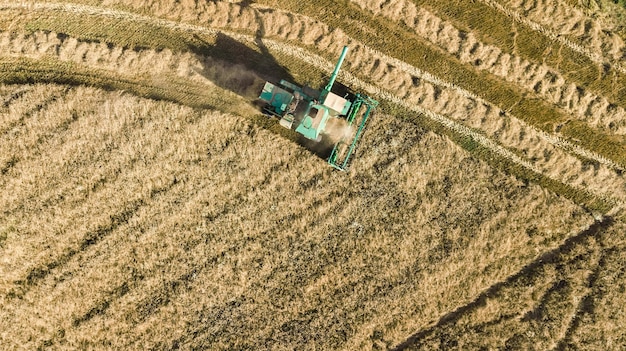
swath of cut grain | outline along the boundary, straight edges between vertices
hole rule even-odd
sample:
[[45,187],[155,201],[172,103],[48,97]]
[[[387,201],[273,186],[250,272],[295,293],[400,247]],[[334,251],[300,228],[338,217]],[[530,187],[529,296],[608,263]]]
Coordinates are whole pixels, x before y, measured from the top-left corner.
[[[449,114],[455,112],[447,110],[448,107],[453,106],[458,106],[460,105],[464,107],[467,106],[471,106],[475,107],[477,104],[470,103],[466,105],[464,104],[451,104],[446,102],[448,99],[448,95],[444,94],[441,94],[444,98],[438,101],[435,101],[433,104],[439,108],[445,108],[444,112]],[[551,157],[553,151],[543,152],[536,153],[539,157],[543,157],[544,160],[552,160],[553,162],[559,158],[555,157]],[[507,142],[512,141],[519,144],[519,142],[525,140],[522,138],[503,138]],[[612,177],[611,173],[603,172],[603,177]],[[581,166],[580,161],[574,159],[574,165]],[[379,64],[374,64],[374,69],[378,69],[377,67],[383,66],[378,60]],[[557,171],[558,177],[562,178],[563,172],[559,170]],[[394,69],[394,65],[386,64],[387,69]],[[596,187],[593,189],[597,189],[600,191],[605,188],[603,183],[601,187]],[[465,113],[462,112],[456,116],[464,117]],[[380,77],[389,77],[389,76],[393,77],[393,75],[387,75],[384,74]],[[528,149],[523,146],[521,148],[525,153]],[[578,174],[575,172],[568,172],[567,175],[574,174]],[[433,89],[432,91],[435,96],[437,96],[437,92]],[[578,183],[580,184],[584,184],[584,180]],[[56,40],[57,38],[53,36],[53,40]],[[358,46],[356,51],[360,51]],[[507,136],[503,132],[501,135]],[[44,47],[48,47],[48,45],[43,45]],[[566,178],[570,181],[571,181],[571,178]],[[501,133],[497,129],[496,132]],[[492,116],[497,117],[495,114]],[[393,82],[393,79],[389,80]],[[617,188],[620,189],[619,185]],[[501,122],[496,122],[499,124]],[[547,157],[546,155],[551,155]],[[494,119],[498,120],[499,118]],[[484,120],[484,118],[481,119]]]
[[594,52],[593,48],[576,43],[565,36],[563,36],[546,26],[546,27],[535,21],[528,19],[521,13],[513,9],[494,0],[481,0],[482,2],[508,16],[517,22],[521,23],[531,28],[538,33],[546,36],[551,40],[564,45],[580,54],[584,55],[593,62],[600,65],[609,63],[617,70],[622,73],[626,73],[626,69],[619,63],[608,62],[600,53]]
[[542,1],[509,0],[505,1],[500,1],[503,5],[519,11],[527,18],[551,29],[557,33],[574,39],[593,52],[600,56],[618,64],[623,59],[626,48],[623,38],[613,31],[614,28],[606,21],[602,21],[587,15],[582,11],[562,1]]
[[[598,127],[602,130],[619,135],[626,133],[626,111],[620,106],[616,105],[597,93],[588,91],[572,82],[568,82],[555,68],[543,64],[531,62],[513,54],[503,52],[496,46],[484,44],[472,33],[467,33],[456,28],[452,24],[441,19],[426,9],[416,7],[412,2],[404,1],[391,3],[375,2],[364,2],[357,0],[352,1],[365,9],[394,21],[400,21],[420,35],[454,55],[465,63],[470,63],[480,70],[484,70],[536,93],[570,113],[574,114],[593,127]],[[404,14],[398,18],[398,12]]]

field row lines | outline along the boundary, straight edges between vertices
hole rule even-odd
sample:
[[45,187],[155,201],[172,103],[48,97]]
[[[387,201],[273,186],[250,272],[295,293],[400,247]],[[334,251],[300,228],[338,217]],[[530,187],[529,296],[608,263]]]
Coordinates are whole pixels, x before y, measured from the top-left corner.
[[[471,33],[460,43],[456,43],[449,38],[462,37],[463,32],[452,25],[441,20],[434,15],[427,12],[420,13],[413,4],[408,2],[400,2],[396,5],[410,13],[417,13],[412,16],[408,15],[402,20],[421,36],[459,58],[465,63],[472,63],[476,60],[484,61],[477,68],[534,91],[545,99],[558,105],[566,111],[577,114],[587,123],[594,125],[598,123],[605,124],[623,114],[622,107],[616,107],[612,119],[607,108],[610,104],[604,97],[590,93],[582,95],[571,93],[577,91],[575,84],[569,83],[555,70],[544,65],[533,64],[514,55],[504,54],[496,47],[483,44],[475,39],[469,40]],[[597,162],[611,168],[624,171],[624,166],[603,156],[567,141],[563,138],[556,136],[525,123],[524,119],[516,117],[508,111],[501,112],[514,119],[519,126],[532,132],[550,143],[567,151]],[[385,58],[393,64],[414,75],[423,77],[425,80],[444,87],[454,89],[462,95],[485,104],[490,104],[482,98],[454,84],[448,83],[401,61],[390,58]],[[400,21],[395,19],[392,10],[393,6],[376,12],[376,7],[370,5],[367,9],[380,16],[384,16],[391,21]],[[484,55],[472,52],[474,46],[482,45],[482,50],[490,54]],[[502,62],[518,62],[521,66],[516,69]],[[519,75],[520,69],[536,73]],[[421,23],[432,22],[435,24],[418,26],[413,23]],[[599,111],[592,113],[588,112],[594,109]],[[599,121],[586,120],[595,118]],[[535,89],[539,85],[542,89]]]
[[[442,115],[414,104],[409,104],[397,96],[376,86],[367,83],[346,72],[342,72],[342,76],[349,80],[353,85],[361,88],[376,96],[415,112],[422,114],[434,121],[460,134],[471,138],[493,152],[528,170],[547,177],[553,180],[560,181],[546,174],[540,169],[528,161],[515,154],[503,146],[466,126]],[[59,4],[58,3],[10,4],[0,4],[0,9],[13,8],[26,8],[32,10],[53,10],[92,15],[98,15],[121,19],[145,22],[177,30],[182,30],[212,35],[223,33],[239,41],[254,44],[257,39],[250,35],[241,34],[161,19],[120,11],[103,9],[85,5]],[[332,70],[333,64],[322,58],[299,47],[267,39],[262,42],[269,48],[299,59],[327,72]],[[469,92],[400,61],[381,54],[387,59],[411,73],[421,76],[437,84],[455,89],[471,98],[483,101],[482,99]],[[558,143],[562,147],[584,153],[586,151],[564,143],[559,143],[559,139],[553,137],[550,141]],[[598,155],[594,155],[598,162],[607,162]],[[573,187],[585,192],[589,190],[575,186]],[[608,195],[594,194],[604,199]]]
[[493,8],[503,13],[517,22],[523,24],[547,37],[552,40],[566,46],[574,51],[584,55],[596,64],[609,64],[621,73],[626,73],[626,68],[617,62],[607,62],[604,57],[581,45],[577,44],[563,36],[549,29],[542,26],[538,23],[526,18],[521,14],[512,9],[501,4],[494,0],[480,0],[480,1]]

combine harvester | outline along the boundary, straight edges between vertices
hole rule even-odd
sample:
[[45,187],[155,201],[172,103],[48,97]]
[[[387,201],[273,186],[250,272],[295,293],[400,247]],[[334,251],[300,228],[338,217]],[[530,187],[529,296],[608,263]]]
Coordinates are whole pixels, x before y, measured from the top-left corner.
[[[377,101],[365,95],[348,92],[342,97],[332,92],[333,86],[348,50],[348,46],[345,46],[327,85],[320,91],[305,86],[301,87],[282,79],[277,86],[267,81],[259,98],[268,104],[262,109],[267,113],[280,118],[280,125],[293,130],[310,140],[317,142],[322,142],[323,135],[331,140],[334,144],[327,162],[338,170],[346,171],[351,157],[365,128],[368,119],[372,112],[378,105]],[[347,126],[349,133],[340,133],[340,137],[334,136],[337,140],[333,140],[332,134],[338,134],[332,128],[340,123],[331,119],[344,120],[343,124]]]

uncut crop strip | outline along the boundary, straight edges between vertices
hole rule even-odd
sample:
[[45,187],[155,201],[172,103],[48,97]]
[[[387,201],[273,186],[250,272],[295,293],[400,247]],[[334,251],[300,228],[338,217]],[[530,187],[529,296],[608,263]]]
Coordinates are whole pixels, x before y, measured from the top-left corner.
[[[148,291],[154,291],[157,298],[161,296],[168,296],[168,294],[170,294],[167,290],[163,293],[160,292],[159,287],[155,285],[156,286],[150,286],[151,289]],[[202,281],[202,284],[198,283],[194,284],[198,287],[196,288],[202,289],[203,284],[206,284],[206,281],[218,281],[218,279],[210,279],[212,278],[207,279],[197,278],[198,282]],[[125,300],[133,301],[133,297],[135,293],[139,294],[139,291],[135,292],[131,292],[127,297],[126,295]],[[227,225],[229,221],[228,220],[228,216],[225,217],[223,221],[219,221],[217,227],[221,227],[221,224]],[[109,307],[108,311],[111,313],[115,313],[117,309],[112,305],[117,304],[117,302],[113,302],[111,303],[112,307]],[[158,325],[158,318],[156,322],[154,318],[150,318],[149,321],[150,323],[154,323],[155,326]],[[284,184],[282,180],[277,180],[275,186],[278,188],[280,184]],[[123,331],[124,326],[123,322],[119,327],[115,326],[114,328],[121,328],[118,330]],[[240,241],[237,241],[233,240],[233,246],[237,246]],[[298,169],[302,168],[298,165],[296,165],[291,169]],[[354,349],[359,347],[346,347],[346,349]],[[125,314],[121,313],[117,315],[121,315],[121,318],[123,318]],[[261,342],[266,340],[262,338],[259,344],[263,344],[263,342]],[[168,312],[158,311],[159,310],[155,311],[165,314]],[[250,203],[258,203],[255,201],[250,201]],[[166,288],[171,285],[167,284],[169,285],[165,285],[165,290]],[[239,145],[238,141],[237,143],[232,143],[235,145]],[[177,325],[185,325],[185,323],[181,323]],[[174,296],[172,299],[173,300],[178,298]],[[178,280],[174,279],[174,282],[178,282]],[[199,251],[201,254],[202,250],[201,249],[197,251]],[[214,257],[210,257],[206,259],[211,259]],[[186,275],[181,273],[180,275],[182,276]],[[247,216],[242,216],[246,218],[249,216],[245,215]],[[323,219],[327,216],[322,216]],[[97,326],[99,324],[93,323]],[[119,342],[123,342],[121,339]],[[152,288],[157,288],[153,290],[152,289]],[[307,208],[308,206],[303,207]],[[332,213],[336,213],[334,212],[329,212]],[[245,245],[245,242],[242,244]],[[220,182],[218,184],[222,182],[220,180]],[[172,286],[176,286],[175,284]],[[182,318],[186,318],[188,317],[184,317]],[[183,290],[184,292],[184,289],[180,289]],[[124,266],[123,263],[122,266]],[[160,288],[163,289],[163,287]],[[326,201],[321,201],[324,202]],[[172,293],[173,294],[176,292]],[[201,325],[200,328],[202,327]],[[203,330],[205,329],[200,329]]]
[[[74,12],[78,11],[91,14],[110,15],[114,15],[115,18],[136,20],[144,22],[157,22],[161,25],[166,25],[172,28],[199,31],[206,34],[215,34],[221,31],[187,24],[182,24],[164,20],[128,13],[117,11],[100,9],[82,5],[68,5],[67,9],[64,5],[54,4],[38,4],[41,9],[48,9],[48,5],[53,9]],[[536,173],[542,174],[541,170],[532,165],[529,161],[524,161],[519,157],[508,151],[512,157],[507,157],[502,154],[504,148],[500,147],[496,153],[510,159],[515,163],[522,165],[526,168]],[[274,48],[287,54],[293,53],[293,47],[286,44],[280,44],[276,42],[268,41],[268,43],[273,43]],[[250,36],[241,34],[236,34],[224,32],[239,40],[251,43],[256,39]],[[465,126],[455,124],[459,127],[454,130],[465,135],[480,135]],[[487,138],[480,136],[487,148],[492,149],[496,144],[491,141],[487,142]],[[427,114],[430,117],[436,116],[443,117],[442,115],[435,113],[435,115]],[[433,120],[440,122],[444,120],[437,117]],[[401,100],[397,97],[390,101],[396,102]],[[568,172],[568,177],[577,173],[575,172]],[[426,110],[418,107],[416,112]],[[304,58],[307,54],[299,54]],[[404,102],[400,106],[407,106]],[[313,65],[319,68],[323,68],[318,65]],[[371,88],[364,87],[372,92]],[[449,128],[451,124],[445,123]],[[461,131],[471,132],[468,134]],[[326,66],[325,70],[328,70],[328,66]]]
[[600,54],[587,47],[576,43],[554,31],[544,27],[538,23],[531,20],[525,17],[520,13],[509,7],[505,6],[494,0],[480,0],[480,1],[497,10],[505,14],[517,22],[523,24],[554,41],[566,46],[574,51],[584,55],[597,64],[608,64],[617,70],[622,73],[626,73],[626,68],[621,63],[611,60],[607,60]]

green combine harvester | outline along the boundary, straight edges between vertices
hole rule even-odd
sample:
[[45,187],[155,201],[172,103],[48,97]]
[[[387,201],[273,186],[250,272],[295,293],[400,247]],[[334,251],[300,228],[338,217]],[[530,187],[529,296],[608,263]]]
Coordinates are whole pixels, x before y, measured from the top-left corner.
[[[264,112],[279,117],[281,126],[295,131],[310,140],[321,142],[324,135],[332,140],[334,145],[327,161],[332,166],[339,170],[346,171],[353,153],[364,130],[368,119],[372,112],[378,105],[377,101],[365,95],[348,92],[342,97],[332,91],[338,73],[349,48],[345,46],[327,85],[320,91],[306,86],[300,87],[282,79],[277,86],[267,81],[259,98],[268,104],[264,107]],[[330,123],[333,119],[340,119],[344,120],[343,124],[347,127],[348,133],[343,133],[334,140],[330,135],[338,133],[330,129],[336,128],[337,123]]]

